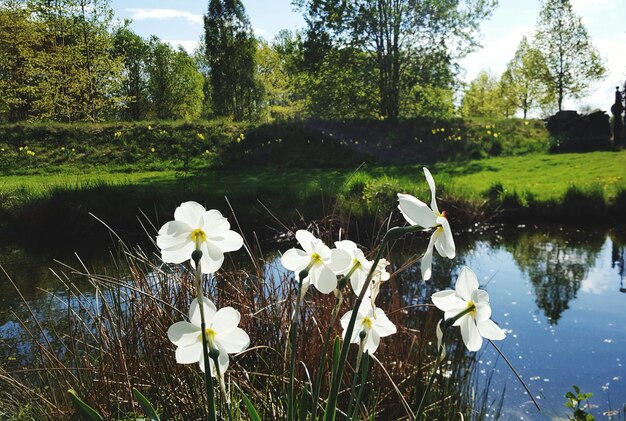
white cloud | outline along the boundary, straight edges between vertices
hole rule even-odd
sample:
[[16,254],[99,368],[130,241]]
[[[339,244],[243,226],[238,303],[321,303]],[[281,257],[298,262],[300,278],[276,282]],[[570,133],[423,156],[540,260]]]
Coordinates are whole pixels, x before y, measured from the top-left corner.
[[126,11],[133,14],[129,17],[134,20],[150,20],[148,19],[164,20],[178,18],[185,18],[189,23],[202,25],[203,21],[203,15],[195,14],[186,11],[171,9],[154,9],[132,8],[127,8]]
[[268,32],[264,29],[257,27],[253,27],[253,31],[256,37],[262,37],[266,35],[267,35]]
[[182,47],[187,53],[192,54],[194,51],[199,45],[199,41],[197,40],[164,40],[162,41],[170,45],[175,48]]

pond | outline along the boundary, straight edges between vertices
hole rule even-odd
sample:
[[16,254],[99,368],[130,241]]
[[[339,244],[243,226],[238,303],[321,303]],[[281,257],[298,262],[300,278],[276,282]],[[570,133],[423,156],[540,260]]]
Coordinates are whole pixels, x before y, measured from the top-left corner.
[[[599,419],[607,419],[603,414],[617,413],[623,419],[626,400],[626,293],[624,262],[626,245],[624,232],[613,230],[546,229],[536,226],[483,228],[480,234],[469,231],[457,237],[457,257],[453,262],[435,256],[432,281],[425,283],[419,282],[419,264],[407,268],[396,275],[398,291],[381,293],[382,300],[394,292],[400,294],[405,306],[429,302],[432,292],[453,286],[457,274],[464,265],[472,268],[479,278],[482,287],[489,292],[494,321],[507,331],[507,338],[497,344],[525,381],[543,411],[538,412],[514,374],[488,343],[475,355],[479,386],[488,388],[491,399],[497,399],[505,391],[500,420],[548,420],[566,416],[565,395],[575,384],[584,392],[593,392],[591,412]],[[44,291],[54,291],[62,297],[65,289],[59,278],[48,269],[50,262],[7,247],[0,257],[0,262],[25,294],[25,299],[37,314],[43,314],[43,308],[49,308],[54,296]],[[20,364],[28,360],[29,348],[16,318],[27,319],[30,315],[8,281],[4,278],[0,286],[0,356],[7,366]],[[95,272],[117,273],[118,268],[106,265],[106,257],[88,259],[85,265]],[[405,249],[416,255],[426,246],[425,237],[418,237],[405,242]],[[73,265],[78,266],[76,258],[67,258]],[[57,273],[60,269],[59,264],[51,264]],[[403,259],[399,255],[392,259],[400,263]],[[62,305],[53,306],[58,311],[63,311]]]

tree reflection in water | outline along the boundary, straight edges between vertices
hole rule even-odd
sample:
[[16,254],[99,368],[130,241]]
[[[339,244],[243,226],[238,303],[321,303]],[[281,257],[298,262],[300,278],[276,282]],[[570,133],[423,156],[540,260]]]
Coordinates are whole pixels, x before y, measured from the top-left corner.
[[595,263],[606,237],[604,232],[592,230],[583,232],[578,230],[547,232],[543,230],[535,230],[518,233],[509,240],[504,237],[504,248],[511,253],[519,269],[526,273],[533,286],[536,305],[542,309],[550,324],[557,324],[563,312],[569,308],[569,302],[575,298],[583,280],[587,277],[588,271]]

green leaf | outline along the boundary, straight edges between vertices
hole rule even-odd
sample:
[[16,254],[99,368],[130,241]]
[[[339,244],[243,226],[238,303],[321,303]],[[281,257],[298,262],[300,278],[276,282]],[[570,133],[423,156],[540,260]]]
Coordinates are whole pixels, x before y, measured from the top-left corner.
[[133,395],[143,409],[145,415],[152,421],[161,421],[157,413],[154,408],[145,396],[141,393],[134,387],[132,389]]
[[580,391],[580,389],[577,385],[573,385],[573,388],[576,393],[578,394],[582,393]]
[[334,378],[336,372],[337,372],[339,362],[340,350],[340,340],[339,336],[336,336],[334,341],[333,348],[333,361],[332,368],[333,366],[332,374]]
[[102,417],[96,410],[91,407],[81,399],[79,398],[77,394],[73,389],[69,389],[68,392],[70,395],[73,403],[75,407],[78,411],[81,419],[85,420],[100,421],[104,421]]
[[251,421],[261,421],[261,418],[258,413],[251,401],[248,398],[245,393],[241,390],[241,394],[249,414],[250,418]]

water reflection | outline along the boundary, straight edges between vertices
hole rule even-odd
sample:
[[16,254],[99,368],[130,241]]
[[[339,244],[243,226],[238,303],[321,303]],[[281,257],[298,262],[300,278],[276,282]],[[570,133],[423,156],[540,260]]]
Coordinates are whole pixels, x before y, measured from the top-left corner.
[[536,304],[544,313],[550,324],[557,324],[563,312],[569,308],[569,302],[575,298],[583,280],[587,277],[589,269],[595,264],[607,234],[594,231],[583,232],[579,230],[565,231],[557,231],[549,234],[539,230],[521,231],[515,238],[504,237],[503,247],[510,252],[520,270],[526,273],[533,286]]

